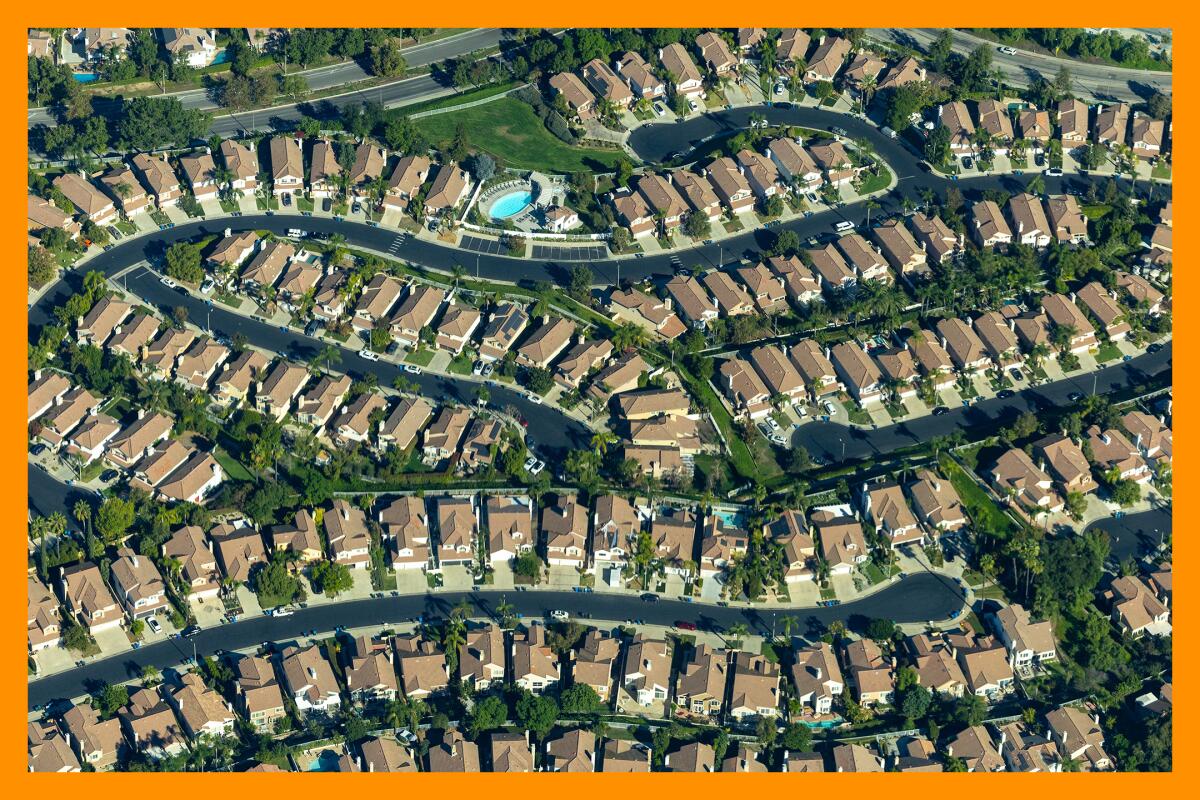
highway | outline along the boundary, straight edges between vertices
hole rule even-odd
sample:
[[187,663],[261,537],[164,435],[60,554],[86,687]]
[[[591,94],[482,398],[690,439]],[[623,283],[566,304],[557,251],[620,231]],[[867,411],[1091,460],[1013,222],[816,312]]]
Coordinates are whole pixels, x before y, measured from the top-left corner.
[[[245,113],[224,113],[212,99],[207,89],[195,89],[164,95],[178,99],[185,107],[217,113],[210,129],[212,133],[228,137],[245,130],[261,129],[280,121],[298,120],[301,116],[330,117],[333,109],[370,101],[382,103],[389,107],[415,103],[453,90],[426,74],[297,104],[280,105]],[[427,66],[498,45],[504,36],[500,28],[482,28],[406,48],[402,50],[410,68]],[[356,60],[299,72],[308,80],[310,92],[318,92],[363,81],[371,77]],[[53,126],[56,122],[55,114],[44,108],[29,110],[28,123],[30,128],[43,124]],[[98,97],[93,100],[94,111],[106,115],[111,114],[117,101]]]
[[755,635],[781,634],[780,620],[787,615],[799,620],[794,634],[813,639],[836,619],[859,631],[869,619],[884,617],[902,624],[944,620],[963,607],[963,597],[951,579],[927,572],[907,576],[865,598],[836,606],[772,612],[763,608],[729,607],[664,599],[649,603],[634,595],[536,590],[524,591],[443,592],[328,603],[298,610],[288,617],[256,616],[201,631],[194,639],[170,639],[89,663],[82,666],[29,682],[28,705],[30,709],[54,700],[75,698],[100,683],[119,683],[137,678],[145,666],[152,665],[162,670],[177,666],[192,655],[193,641],[198,656],[210,655],[217,649],[232,651],[252,648],[265,641],[284,643],[302,638],[307,631],[329,632],[340,626],[355,628],[378,624],[381,628],[420,619],[443,619],[463,599],[473,607],[472,617],[493,618],[501,596],[526,618],[542,618],[555,608],[574,615],[588,614],[588,625],[602,619],[615,624],[628,620],[641,620],[644,624],[671,626],[677,620],[693,621],[702,630],[723,630],[740,621]]
[[[1170,95],[1172,91],[1172,72],[1139,70],[1093,63],[1020,50],[1012,56],[999,52],[997,43],[957,30],[951,30],[954,52],[966,55],[981,45],[991,47],[992,65],[1004,74],[1005,82],[1016,87],[1028,87],[1035,75],[1040,75],[1052,82],[1062,66],[1067,66],[1073,78],[1073,88],[1078,95],[1103,102],[1119,101],[1136,103],[1144,100],[1155,91]],[[943,29],[868,29],[869,36],[926,51],[937,38]]]

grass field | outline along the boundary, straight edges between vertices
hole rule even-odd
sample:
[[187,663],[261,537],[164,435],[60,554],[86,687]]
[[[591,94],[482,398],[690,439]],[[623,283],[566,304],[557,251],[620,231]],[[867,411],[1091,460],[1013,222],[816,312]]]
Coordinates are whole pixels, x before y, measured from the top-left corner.
[[943,455],[939,462],[942,470],[958,493],[976,529],[1001,539],[1008,539],[1018,531],[1017,524],[964,472],[960,466],[947,456]]
[[548,132],[529,106],[515,99],[507,97],[493,102],[448,113],[418,119],[413,122],[436,145],[444,146],[452,140],[460,123],[465,127],[469,146],[481,149],[502,160],[506,166],[560,173],[587,170],[608,171],[615,163],[620,151],[581,148],[569,146]]

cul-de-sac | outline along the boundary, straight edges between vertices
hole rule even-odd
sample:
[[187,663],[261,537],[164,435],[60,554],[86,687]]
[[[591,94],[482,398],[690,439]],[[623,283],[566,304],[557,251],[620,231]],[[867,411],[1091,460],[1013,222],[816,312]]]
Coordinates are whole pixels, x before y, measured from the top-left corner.
[[270,28],[45,28],[28,30],[28,764],[30,771],[403,772],[1042,772],[1172,770],[1172,34],[1158,28],[474,28]]

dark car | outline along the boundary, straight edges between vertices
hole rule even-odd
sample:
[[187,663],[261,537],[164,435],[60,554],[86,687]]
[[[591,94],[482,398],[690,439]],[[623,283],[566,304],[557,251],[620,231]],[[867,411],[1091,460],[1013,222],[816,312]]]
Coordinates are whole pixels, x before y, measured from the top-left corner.
[[1015,392],[1010,389],[1004,389],[998,392],[997,397],[1001,399],[1007,399],[1015,396]]
[[331,211],[332,206],[332,202],[331,198],[325,197],[322,202],[322,209],[325,213]]
[[43,454],[47,449],[46,445],[42,443],[37,443],[30,449],[30,453],[35,456],[39,456]]
[[304,330],[305,335],[310,336],[314,336],[320,329],[320,322],[317,320],[311,320],[306,326]]
[[118,471],[114,469],[107,469],[100,476],[100,480],[106,483],[115,480],[119,475]]
[[1084,396],[1081,392],[1075,391],[1068,394],[1068,400],[1072,402],[1077,402],[1083,399]]
[[968,156],[963,158],[962,162],[965,169],[970,169],[973,167],[974,163],[973,159]]
[[282,205],[286,207],[291,205],[291,195],[286,193],[282,195]]
[[657,594],[649,593],[644,593],[641,595],[641,599],[646,602],[655,602],[659,599]]
[[1010,367],[1009,372],[1013,379],[1017,381],[1022,381],[1024,377],[1023,373],[1019,369],[1015,367]]
[[682,620],[678,620],[674,622],[674,627],[684,630],[693,631],[697,630],[697,625],[694,623]]
[[188,626],[181,632],[181,636],[189,638],[196,636],[201,630],[201,626],[193,624],[193,625]]
[[949,408],[944,406],[938,406],[932,412],[934,416],[940,416],[949,413]]
[[359,213],[361,210],[361,204],[357,202],[352,204],[352,213]]
[[1160,343],[1151,343],[1147,348],[1147,353],[1157,353],[1163,349],[1163,345]]

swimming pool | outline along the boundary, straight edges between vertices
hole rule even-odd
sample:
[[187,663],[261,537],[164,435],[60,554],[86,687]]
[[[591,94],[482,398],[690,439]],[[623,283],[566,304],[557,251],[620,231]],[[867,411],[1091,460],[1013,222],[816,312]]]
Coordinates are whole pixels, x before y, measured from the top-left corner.
[[506,219],[521,213],[532,201],[532,192],[525,190],[519,190],[504,195],[496,199],[491,205],[488,214],[493,219]]
[[97,73],[88,73],[74,72],[73,77],[78,83],[88,83],[97,81],[99,77]]
[[338,770],[339,755],[334,750],[326,749],[321,751],[317,757],[310,762],[306,770],[309,772],[334,772]]
[[719,510],[715,512],[716,516],[720,518],[725,526],[740,529],[744,527],[745,519],[745,513],[741,511],[729,511]]

